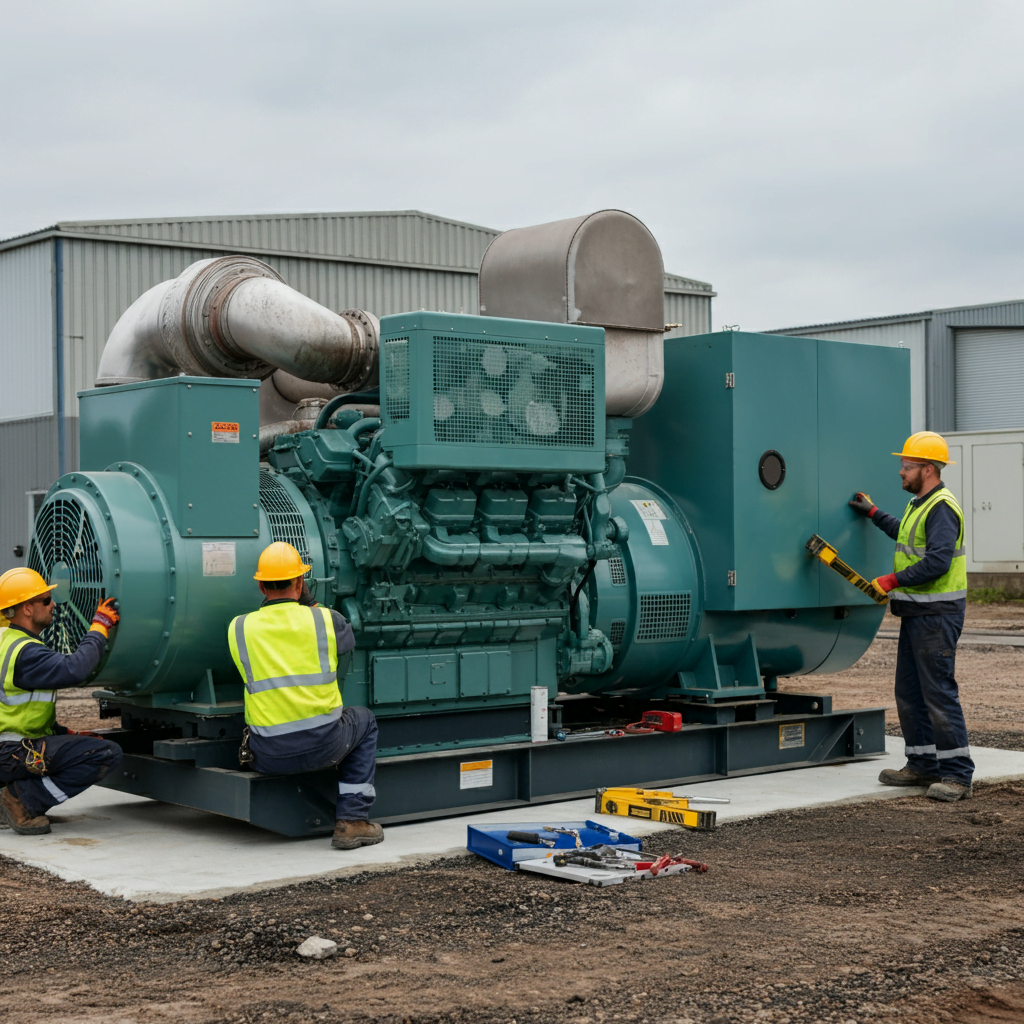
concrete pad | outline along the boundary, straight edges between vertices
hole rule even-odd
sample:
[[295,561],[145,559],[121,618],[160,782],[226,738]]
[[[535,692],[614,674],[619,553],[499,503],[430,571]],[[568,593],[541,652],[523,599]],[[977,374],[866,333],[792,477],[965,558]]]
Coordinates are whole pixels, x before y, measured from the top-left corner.
[[[384,844],[353,851],[334,851],[326,837],[290,839],[226,818],[95,787],[62,805],[50,835],[30,837],[0,830],[0,853],[68,880],[83,881],[103,893],[139,901],[166,902],[284,886],[307,879],[423,863],[440,856],[465,853],[467,824],[533,821],[554,823],[589,818],[639,836],[666,828],[661,824],[593,813],[592,798],[388,827]],[[676,795],[699,795],[730,798],[729,805],[709,805],[723,822],[782,810],[902,796],[921,791],[880,786],[876,775],[885,766],[903,767],[903,739],[887,738],[887,756],[868,761],[719,780],[675,788]],[[977,782],[1024,776],[1024,753],[973,747]],[[681,830],[681,848],[685,848],[685,832]]]

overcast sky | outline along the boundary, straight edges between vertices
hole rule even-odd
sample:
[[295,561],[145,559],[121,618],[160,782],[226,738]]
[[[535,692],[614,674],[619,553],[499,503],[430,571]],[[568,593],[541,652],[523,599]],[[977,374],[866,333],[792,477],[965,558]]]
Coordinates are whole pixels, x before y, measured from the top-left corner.
[[661,244],[667,270],[714,283],[714,321],[754,330],[1024,297],[1024,2],[1020,0],[584,0],[432,0],[245,0],[0,1],[0,238],[65,220],[310,211],[418,209],[503,230],[615,206],[644,219]]

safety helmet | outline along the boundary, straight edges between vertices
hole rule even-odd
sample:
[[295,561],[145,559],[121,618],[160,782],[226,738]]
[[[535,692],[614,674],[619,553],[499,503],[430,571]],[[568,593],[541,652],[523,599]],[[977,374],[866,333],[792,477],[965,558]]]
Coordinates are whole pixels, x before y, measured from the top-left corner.
[[14,607],[57,588],[58,584],[48,585],[43,577],[36,571],[26,567],[16,567],[5,572],[0,578],[0,612]]
[[902,452],[892,454],[896,456],[946,464],[956,464],[949,459],[949,450],[946,440],[939,434],[932,431],[920,431],[907,438]]
[[259,581],[281,581],[292,580],[302,576],[311,569],[310,565],[304,564],[298,550],[289,543],[277,541],[269,545],[260,555],[257,572],[253,578]]

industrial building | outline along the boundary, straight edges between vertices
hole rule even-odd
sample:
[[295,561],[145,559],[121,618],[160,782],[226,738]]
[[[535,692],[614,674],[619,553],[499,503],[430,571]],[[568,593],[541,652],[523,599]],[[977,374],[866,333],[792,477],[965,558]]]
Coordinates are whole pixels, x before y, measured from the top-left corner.
[[965,306],[893,316],[777,329],[767,332],[910,349],[911,357],[911,424],[914,431],[929,429],[942,433],[950,443],[952,463],[944,473],[944,480],[961,502],[964,512],[970,586],[1002,586],[1017,594],[1024,594],[1024,300]]
[[[0,384],[0,563],[4,568],[25,563],[34,513],[55,478],[78,467],[78,391],[93,387],[101,351],[118,317],[145,291],[197,261],[230,253],[249,254],[269,264],[292,287],[334,311],[357,307],[382,315],[421,309],[477,314],[477,277],[482,255],[499,231],[415,211],[397,211],[68,222],[0,242],[0,352],[7,370]],[[679,324],[668,337],[698,334],[710,330],[712,286],[704,282],[665,274],[665,324]]]

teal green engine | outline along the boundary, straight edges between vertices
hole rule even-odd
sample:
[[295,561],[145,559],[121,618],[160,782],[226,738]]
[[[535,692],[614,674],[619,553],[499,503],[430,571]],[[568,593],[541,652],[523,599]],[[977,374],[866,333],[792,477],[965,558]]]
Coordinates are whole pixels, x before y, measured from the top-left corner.
[[855,487],[894,508],[900,497],[888,451],[909,429],[903,411],[862,422],[855,398],[860,387],[886,390],[877,407],[901,410],[908,379],[907,353],[831,342],[730,333],[667,342],[665,389],[652,410],[636,420],[605,416],[605,332],[599,327],[420,312],[382,319],[380,418],[326,408],[316,428],[278,437],[264,464],[259,461],[258,381],[179,376],[81,393],[81,467],[52,486],[37,518],[29,563],[57,584],[60,604],[50,640],[61,651],[76,647],[101,596],[119,599],[124,614],[96,683],[136,706],[237,709],[242,687],[227,652],[227,623],[260,601],[252,577],[260,551],[273,540],[287,540],[313,565],[307,579],[314,595],[349,618],[358,642],[345,679],[345,701],[370,707],[381,717],[473,713],[461,739],[520,737],[524,720],[500,713],[527,708],[533,686],[557,693],[638,693],[700,700],[761,696],[777,676],[839,670],[855,661],[871,641],[883,610],[804,553],[805,541],[820,532],[866,575],[887,572],[892,547],[845,506]]

